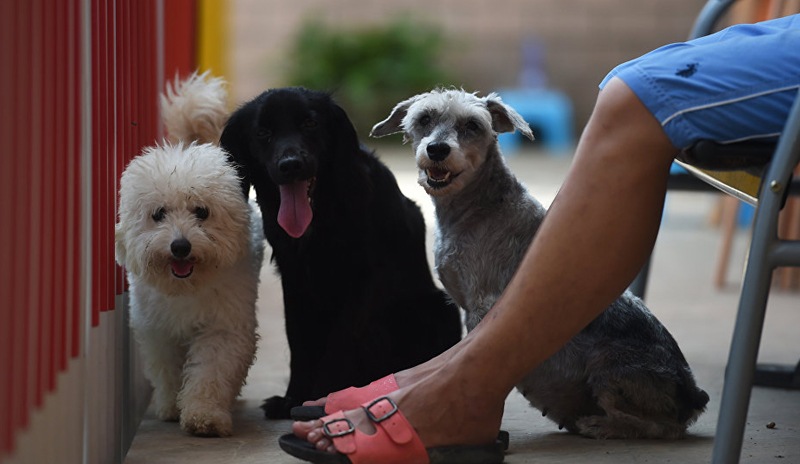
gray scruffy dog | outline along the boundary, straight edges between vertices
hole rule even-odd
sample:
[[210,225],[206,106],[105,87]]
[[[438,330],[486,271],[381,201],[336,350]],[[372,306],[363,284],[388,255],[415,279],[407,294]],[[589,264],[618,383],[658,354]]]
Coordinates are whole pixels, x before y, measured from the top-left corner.
[[[482,97],[459,90],[438,89],[398,103],[387,119],[374,126],[371,135],[378,137],[402,131],[406,141],[411,140],[419,172],[419,182],[433,199],[438,226],[435,249],[435,266],[448,294],[465,310],[467,330],[472,330],[488,312],[513,276],[545,214],[545,209],[510,172],[499,151],[496,134],[518,130],[532,139],[530,128],[521,116],[494,94]],[[560,350],[527,375],[516,387],[543,414],[568,431],[596,438],[679,438],[704,410],[709,398],[696,384],[689,366],[673,337],[637,297],[627,291]]]

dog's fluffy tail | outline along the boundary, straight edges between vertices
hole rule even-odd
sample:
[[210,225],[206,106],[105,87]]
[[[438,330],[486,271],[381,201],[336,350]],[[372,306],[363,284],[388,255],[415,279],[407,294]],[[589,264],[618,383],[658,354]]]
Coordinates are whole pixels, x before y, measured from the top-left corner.
[[162,119],[164,123],[168,140],[173,143],[183,142],[187,144],[193,142],[218,144],[223,129],[229,115],[227,104],[227,90],[226,82],[221,78],[211,76],[209,70],[201,74],[195,72],[182,81],[176,76],[174,82],[168,82],[165,91],[160,98]]

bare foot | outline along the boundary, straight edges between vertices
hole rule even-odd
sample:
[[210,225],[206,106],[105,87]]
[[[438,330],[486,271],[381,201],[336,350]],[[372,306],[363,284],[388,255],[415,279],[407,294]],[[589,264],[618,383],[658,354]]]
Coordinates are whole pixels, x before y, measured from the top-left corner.
[[[386,395],[392,399],[415,429],[426,447],[453,445],[475,445],[493,443],[496,439],[501,422],[505,397],[493,399],[469,388],[470,383],[464,383],[456,379],[447,379],[442,375],[430,375],[413,384]],[[321,419],[303,422],[295,422],[292,427],[293,434],[312,443],[318,449],[333,453],[337,451],[332,442],[323,432]],[[367,434],[374,433],[374,426],[368,419],[362,408],[345,412],[345,416],[352,421],[356,428]]]
[[[398,372],[394,374],[394,379],[399,388],[411,385],[427,376],[431,373],[438,371],[445,362],[451,358],[455,351],[455,347],[426,362],[408,369]],[[328,397],[327,396],[314,400],[307,400],[302,403],[303,406],[320,406],[324,407],[327,403]]]

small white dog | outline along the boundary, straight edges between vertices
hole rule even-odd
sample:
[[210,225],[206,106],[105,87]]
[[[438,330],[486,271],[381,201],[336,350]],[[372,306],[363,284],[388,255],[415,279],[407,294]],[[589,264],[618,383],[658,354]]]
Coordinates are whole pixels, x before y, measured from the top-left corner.
[[147,148],[127,166],[121,178],[119,220],[116,230],[116,262],[126,267],[130,288],[130,322],[145,362],[145,374],[154,386],[155,413],[162,420],[180,420],[181,428],[191,434],[203,436],[228,436],[232,434],[231,408],[244,382],[255,355],[257,338],[256,301],[263,255],[264,241],[260,214],[242,197],[239,179],[225,152],[217,144],[227,116],[225,87],[223,80],[210,78],[206,73],[169,86],[161,101],[164,122],[169,134],[169,142]]

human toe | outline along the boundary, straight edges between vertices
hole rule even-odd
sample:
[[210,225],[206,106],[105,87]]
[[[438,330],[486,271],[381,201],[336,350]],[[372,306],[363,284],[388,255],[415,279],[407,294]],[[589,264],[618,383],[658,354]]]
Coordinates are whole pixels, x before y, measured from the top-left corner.
[[310,436],[311,435],[321,434],[322,421],[318,419],[317,420],[303,421],[297,421],[293,422],[292,427],[292,431],[295,436],[311,441]]
[[301,406],[325,406],[325,405],[327,401],[327,397],[323,397],[315,400],[308,400],[303,402]]

